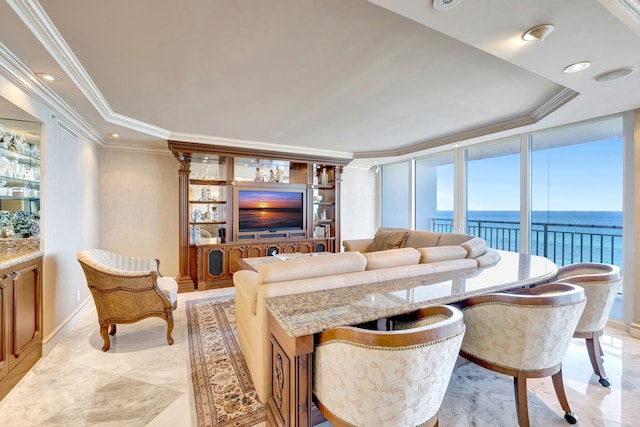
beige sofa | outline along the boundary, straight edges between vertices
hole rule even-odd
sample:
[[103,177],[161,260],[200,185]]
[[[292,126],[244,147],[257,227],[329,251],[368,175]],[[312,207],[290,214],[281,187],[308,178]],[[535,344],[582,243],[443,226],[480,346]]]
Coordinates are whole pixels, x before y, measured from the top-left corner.
[[[345,251],[357,251],[363,253],[367,253],[373,250],[380,250],[380,246],[372,248],[379,240],[385,249],[400,247],[409,247],[419,249],[423,256],[437,257],[444,260],[456,255],[454,247],[463,248],[466,252],[458,251],[457,255],[462,257],[475,259],[480,267],[492,264],[498,260],[497,252],[487,248],[484,240],[476,236],[458,233],[444,233],[396,228],[380,228],[373,238],[349,240],[343,240]],[[396,239],[384,236],[395,236]]]
[[258,272],[246,270],[235,272],[232,278],[236,289],[236,318],[238,339],[259,398],[263,404],[267,402],[270,381],[268,319],[268,313],[264,306],[264,300],[269,297],[363,284],[467,268],[475,268],[479,265],[475,258],[467,257],[470,253],[461,246],[453,245],[449,246],[413,248],[408,247],[361,253],[354,251],[312,257],[296,258],[259,266]]

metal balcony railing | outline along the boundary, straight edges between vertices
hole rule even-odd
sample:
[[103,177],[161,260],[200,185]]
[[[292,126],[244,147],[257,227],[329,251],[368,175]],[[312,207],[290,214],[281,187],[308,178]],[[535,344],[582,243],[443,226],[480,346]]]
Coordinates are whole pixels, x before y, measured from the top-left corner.
[[[573,224],[532,223],[531,238],[531,254],[543,256],[551,260],[559,266],[583,262],[599,262],[613,264],[622,268],[622,226],[612,226]],[[467,220],[467,233],[483,238],[491,248],[515,252],[519,252],[520,246],[520,224],[516,222],[479,220]],[[432,229],[436,232],[453,232],[452,220],[444,218],[433,218],[432,223]]]

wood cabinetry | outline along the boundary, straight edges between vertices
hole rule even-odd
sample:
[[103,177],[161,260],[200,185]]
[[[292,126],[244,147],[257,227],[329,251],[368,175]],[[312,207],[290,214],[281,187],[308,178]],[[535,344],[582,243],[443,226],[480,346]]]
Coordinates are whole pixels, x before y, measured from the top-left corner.
[[178,284],[181,292],[231,285],[233,273],[238,270],[238,259],[271,255],[279,253],[335,251],[340,245],[340,226],[339,205],[342,168],[349,163],[349,159],[321,158],[299,154],[244,149],[174,141],[169,141],[169,147],[179,162],[179,219],[180,223]]
[[1,400],[37,361],[42,356],[42,286],[41,282],[42,256],[35,259],[24,262],[0,271],[0,391]]

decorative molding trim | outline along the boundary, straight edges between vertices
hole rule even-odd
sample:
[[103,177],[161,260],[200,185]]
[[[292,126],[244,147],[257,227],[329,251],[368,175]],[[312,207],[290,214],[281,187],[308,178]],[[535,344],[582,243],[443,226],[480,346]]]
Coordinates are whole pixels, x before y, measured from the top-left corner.
[[34,0],[6,0],[35,36],[61,67],[73,82],[103,118],[105,121],[163,139],[168,139],[169,131],[158,127],[120,114],[114,112],[91,78],[38,2]]
[[410,154],[429,149],[449,144],[460,142],[478,137],[533,124],[545,117],[580,94],[568,88],[564,88],[543,104],[530,113],[519,117],[457,133],[443,137],[408,146],[395,150],[384,150],[361,152],[354,153],[353,159],[388,157],[395,157]]
[[171,133],[169,139],[174,141],[191,142],[212,145],[219,145],[227,147],[233,147],[246,150],[252,150],[275,151],[286,153],[333,158],[352,159],[354,153],[329,150],[310,148],[263,142],[243,140],[219,137],[212,137],[201,135],[182,133]]
[[138,152],[150,153],[155,154],[167,155],[174,156],[171,152],[168,147],[161,147],[151,146],[140,144],[134,144],[123,142],[106,141],[104,144],[104,149],[124,150]]
[[62,116],[68,120],[88,138],[99,145],[103,145],[103,137],[64,101],[47,86],[40,81],[27,66],[18,59],[4,44],[0,43],[0,74],[7,78],[12,84],[55,114]]

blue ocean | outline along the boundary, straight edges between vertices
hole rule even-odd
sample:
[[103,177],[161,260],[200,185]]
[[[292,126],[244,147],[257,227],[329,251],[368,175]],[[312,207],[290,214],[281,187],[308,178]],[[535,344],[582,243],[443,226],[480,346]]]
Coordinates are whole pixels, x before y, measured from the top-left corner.
[[[622,211],[532,211],[531,254],[546,256],[560,266],[578,262],[598,262],[611,263],[622,267]],[[519,225],[520,211],[469,211],[467,215],[467,233],[483,237],[491,248],[513,251],[519,251],[520,239]],[[434,231],[451,231],[452,211],[438,211],[433,227]]]

